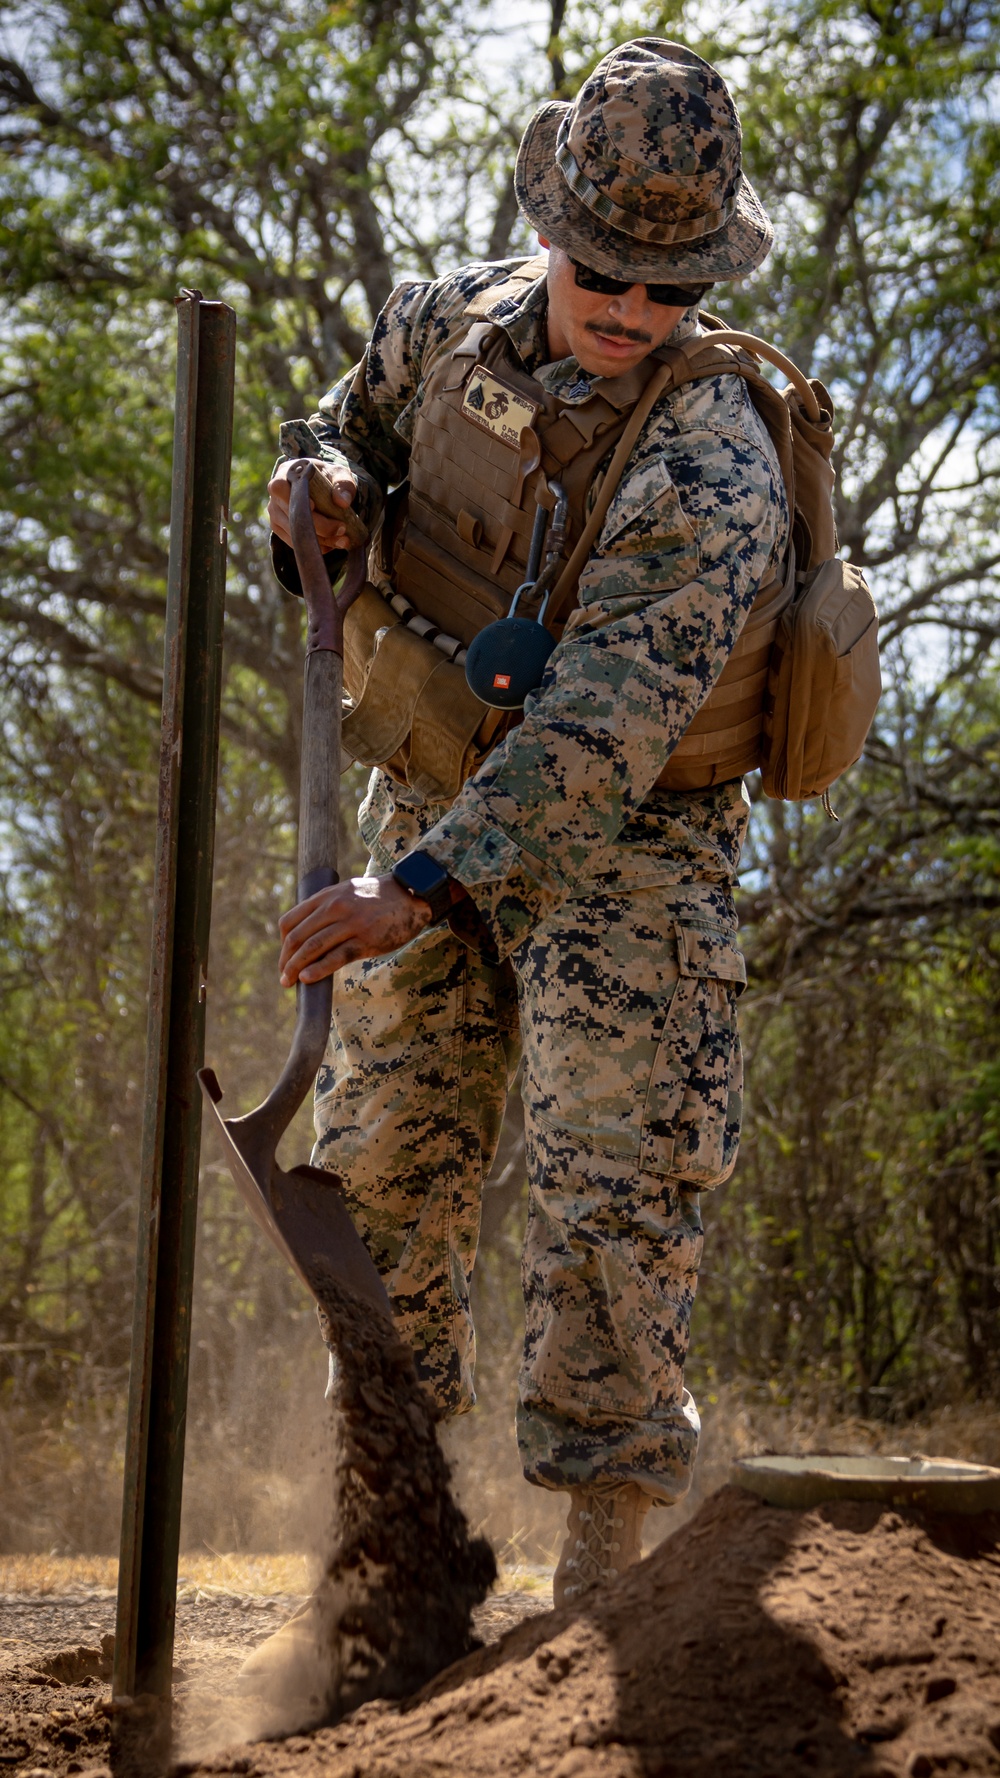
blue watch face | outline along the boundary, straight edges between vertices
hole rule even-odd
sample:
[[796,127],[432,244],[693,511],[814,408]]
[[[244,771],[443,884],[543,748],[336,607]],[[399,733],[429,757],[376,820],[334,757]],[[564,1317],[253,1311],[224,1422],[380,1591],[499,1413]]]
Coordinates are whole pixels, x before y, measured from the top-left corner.
[[445,885],[448,879],[448,874],[439,863],[427,854],[415,852],[403,859],[393,872],[406,887],[419,896],[428,896]]

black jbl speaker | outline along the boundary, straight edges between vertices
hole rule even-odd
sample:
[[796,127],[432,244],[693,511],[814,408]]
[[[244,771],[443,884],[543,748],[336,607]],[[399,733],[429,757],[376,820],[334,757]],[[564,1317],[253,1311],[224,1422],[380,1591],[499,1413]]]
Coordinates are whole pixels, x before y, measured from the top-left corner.
[[522,708],[526,696],[540,684],[546,664],[556,644],[555,638],[540,622],[516,617],[508,617],[494,622],[477,634],[468,647],[465,669],[468,684],[477,697],[491,707],[507,710]]

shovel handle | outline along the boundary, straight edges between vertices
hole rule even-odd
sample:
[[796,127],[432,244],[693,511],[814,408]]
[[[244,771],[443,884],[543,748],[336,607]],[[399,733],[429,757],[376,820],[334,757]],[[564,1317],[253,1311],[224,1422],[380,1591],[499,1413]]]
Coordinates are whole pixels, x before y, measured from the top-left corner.
[[[310,459],[298,459],[289,465],[289,526],[308,617],[308,638],[304,674],[299,808],[298,901],[338,882],[339,790],[343,668],[343,613],[363,588],[366,556],[363,546],[350,553],[344,587],[338,600],[334,595],[315,531],[309,497]],[[271,1153],[315,1078],[326,1048],[331,1022],[333,982],[329,976],[318,982],[296,984],[297,1021],[291,1051],[282,1075],[266,1101],[253,1116],[271,1144]]]
[[337,881],[338,853],[340,746],[343,664],[341,655],[328,650],[317,650],[306,655],[304,674],[300,782],[298,860],[299,900]]
[[308,617],[308,636],[304,675],[299,809],[298,892],[300,900],[337,881],[339,814],[340,736],[343,665],[343,616],[334,597],[312,519],[309,490],[313,469],[309,459],[300,459],[289,465],[289,526]]

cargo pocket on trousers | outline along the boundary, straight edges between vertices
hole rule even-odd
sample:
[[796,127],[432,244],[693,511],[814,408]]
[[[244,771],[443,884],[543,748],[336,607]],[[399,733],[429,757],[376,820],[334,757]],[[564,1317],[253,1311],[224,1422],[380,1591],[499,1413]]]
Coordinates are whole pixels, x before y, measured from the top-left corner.
[[691,925],[677,925],[679,975],[655,1056],[644,1113],[640,1157],[642,1171],[668,1175],[684,1188],[695,1191],[715,1186],[727,1178],[735,1165],[742,1108],[742,1058],[736,1018],[736,997],[746,982],[745,962],[730,935]]

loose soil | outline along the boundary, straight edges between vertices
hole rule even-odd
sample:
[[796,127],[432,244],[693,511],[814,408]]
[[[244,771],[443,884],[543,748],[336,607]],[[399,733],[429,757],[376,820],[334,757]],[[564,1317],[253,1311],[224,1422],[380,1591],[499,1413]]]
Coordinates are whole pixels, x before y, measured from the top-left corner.
[[[115,1607],[115,1593],[104,1586],[46,1597],[27,1593],[0,1595],[0,1773],[19,1778],[79,1773],[108,1778],[112,1716],[109,1700]],[[178,1752],[247,1737],[268,1714],[242,1696],[234,1681],[248,1652],[269,1636],[303,1601],[303,1595],[237,1594],[216,1587],[188,1587],[178,1606],[175,1649],[174,1692]],[[489,1645],[527,1617],[547,1610],[547,1600],[537,1592],[508,1584],[473,1612],[473,1634]]]
[[[939,1773],[1000,1774],[1000,1515],[936,1516],[841,1502],[806,1513],[777,1509],[727,1487],[617,1585],[580,1606],[533,1616],[450,1668],[407,1702],[369,1702],[332,1728],[200,1754],[188,1735],[179,1772],[189,1775],[236,1773],[273,1778],[496,1778],[527,1773],[558,1778],[779,1778],[798,1773],[835,1778],[930,1778]],[[17,1778],[76,1772],[96,1774],[108,1761],[108,1721],[101,1678],[59,1679],[51,1660],[6,1640],[0,1763]],[[198,1680],[189,1626],[199,1606],[182,1607],[179,1652],[188,1678],[178,1684],[182,1737],[186,1689]],[[244,1612],[243,1648],[270,1629],[270,1612]],[[222,1670],[209,1686],[221,1718],[226,1687]],[[205,1690],[190,1725],[208,1733]]]
[[485,1539],[473,1537],[452,1492],[449,1469],[438,1442],[433,1401],[417,1380],[413,1356],[393,1325],[318,1264],[309,1271],[325,1340],[334,1356],[333,1410],[337,1421],[333,1475],[335,1538],[317,1594],[322,1636],[328,1646],[330,1679],[313,1721],[333,1722],[372,1698],[404,1698],[477,1645],[471,1617],[498,1578],[494,1553]]

